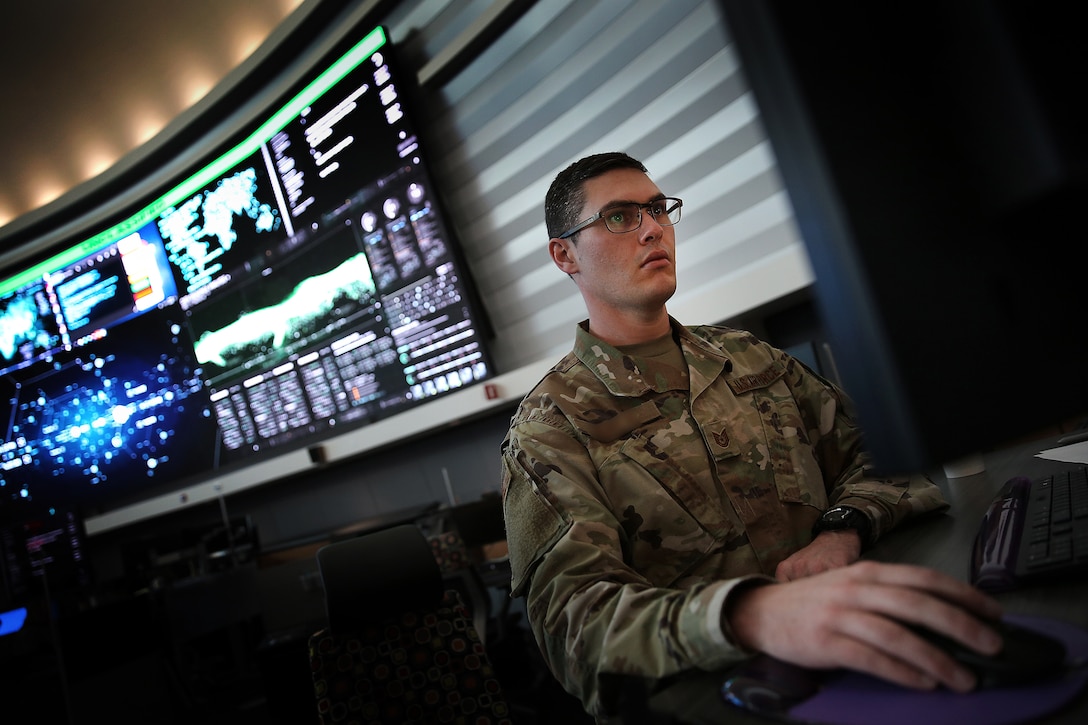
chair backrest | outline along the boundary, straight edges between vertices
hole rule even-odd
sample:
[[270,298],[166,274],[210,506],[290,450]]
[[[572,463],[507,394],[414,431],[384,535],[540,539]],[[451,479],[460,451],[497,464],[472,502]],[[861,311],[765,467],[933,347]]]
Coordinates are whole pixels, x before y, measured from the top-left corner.
[[459,532],[455,528],[427,536],[427,540],[431,548],[433,556],[438,564],[442,573],[446,574],[470,567],[473,563],[469,556],[467,547]]
[[417,527],[408,525],[332,544],[317,552],[319,565],[325,589],[329,626],[311,635],[309,646],[318,714],[322,723],[421,723],[510,724],[510,710],[484,646],[457,591],[442,589],[442,574],[425,537]]
[[324,589],[329,628],[336,633],[354,631],[361,626],[408,609],[436,607],[441,600],[443,592],[442,575],[429,544],[420,530],[415,525],[403,524],[327,545],[317,551],[318,567]]
[[482,642],[486,648],[488,635],[487,629],[492,607],[489,593],[458,531],[452,529],[444,532],[428,535],[427,539],[443,578],[443,587],[457,591],[463,604],[467,605],[473,620],[474,627]]

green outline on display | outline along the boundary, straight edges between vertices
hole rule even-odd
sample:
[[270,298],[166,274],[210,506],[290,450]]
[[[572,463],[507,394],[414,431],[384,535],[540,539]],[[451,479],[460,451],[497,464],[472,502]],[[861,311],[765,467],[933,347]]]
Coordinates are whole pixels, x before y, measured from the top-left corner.
[[0,282],[0,297],[18,289],[27,283],[97,252],[152,221],[166,209],[178,203],[245,158],[278,133],[316,99],[357,67],[387,42],[384,29],[378,26],[343,56],[336,61],[240,143],[125,220],[94,236]]

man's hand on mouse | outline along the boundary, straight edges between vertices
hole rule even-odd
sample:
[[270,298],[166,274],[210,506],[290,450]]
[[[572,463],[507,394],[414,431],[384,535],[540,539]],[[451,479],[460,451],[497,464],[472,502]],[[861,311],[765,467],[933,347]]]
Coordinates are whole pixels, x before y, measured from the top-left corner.
[[977,589],[934,570],[920,567],[864,561],[789,582],[747,588],[733,596],[726,616],[737,643],[753,651],[761,651],[782,660],[810,668],[850,668],[915,689],[931,689],[940,684],[960,693],[971,690],[976,684],[974,675],[942,651],[910,632],[901,622],[923,625],[985,654],[995,654],[1001,649],[1001,638],[984,622],[1001,617],[1000,604]]

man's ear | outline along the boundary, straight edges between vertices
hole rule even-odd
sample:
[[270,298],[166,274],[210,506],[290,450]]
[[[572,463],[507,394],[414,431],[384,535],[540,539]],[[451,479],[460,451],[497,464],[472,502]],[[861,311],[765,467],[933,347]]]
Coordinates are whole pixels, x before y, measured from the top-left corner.
[[573,247],[573,241],[570,239],[551,238],[548,245],[549,252],[554,264],[562,271],[568,275],[572,275],[578,271],[578,267],[576,258]]

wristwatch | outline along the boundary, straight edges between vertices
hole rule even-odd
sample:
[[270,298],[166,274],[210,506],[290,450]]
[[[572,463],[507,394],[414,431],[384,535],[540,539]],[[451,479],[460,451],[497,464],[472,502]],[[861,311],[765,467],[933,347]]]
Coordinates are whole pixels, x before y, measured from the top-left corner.
[[812,534],[813,540],[820,533],[824,531],[836,531],[850,529],[857,530],[863,549],[871,543],[870,539],[872,526],[870,519],[865,513],[853,507],[837,505],[827,510],[816,522],[813,527]]

